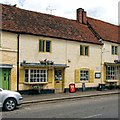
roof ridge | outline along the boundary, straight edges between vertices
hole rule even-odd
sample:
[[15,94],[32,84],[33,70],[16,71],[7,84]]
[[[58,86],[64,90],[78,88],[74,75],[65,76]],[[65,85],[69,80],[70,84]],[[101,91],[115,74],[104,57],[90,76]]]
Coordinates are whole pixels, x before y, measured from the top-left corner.
[[21,8],[12,6],[13,5],[1,4],[0,2],[0,5],[11,7],[13,8],[13,7],[17,9],[25,11],[34,13],[39,14],[40,14],[53,17],[64,19],[71,21],[75,21],[78,22],[76,20],[68,18],[55,15],[45,13],[38,11],[37,11],[26,9]]
[[1,29],[5,31],[9,31],[19,33],[21,33],[35,35],[45,36],[64,39],[77,41],[82,42],[92,43],[97,44],[101,44],[99,41],[89,29],[87,25],[81,23],[76,20],[74,20],[66,18],[48,14],[43,13],[29,10],[24,9],[8,5],[6,5],[0,4],[3,7],[2,12],[2,27]]

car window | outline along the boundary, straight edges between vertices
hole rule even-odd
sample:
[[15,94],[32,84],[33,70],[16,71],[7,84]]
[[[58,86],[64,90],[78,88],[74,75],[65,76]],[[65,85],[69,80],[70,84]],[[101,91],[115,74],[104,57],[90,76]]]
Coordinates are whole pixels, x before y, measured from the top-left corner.
[[0,89],[0,93],[2,91],[1,87]]

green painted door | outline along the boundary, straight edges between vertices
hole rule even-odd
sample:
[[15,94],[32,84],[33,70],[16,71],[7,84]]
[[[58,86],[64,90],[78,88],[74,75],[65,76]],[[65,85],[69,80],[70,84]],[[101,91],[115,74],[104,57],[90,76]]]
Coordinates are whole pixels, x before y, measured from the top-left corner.
[[3,69],[2,72],[2,88],[5,90],[9,90],[9,83],[10,71],[9,69]]

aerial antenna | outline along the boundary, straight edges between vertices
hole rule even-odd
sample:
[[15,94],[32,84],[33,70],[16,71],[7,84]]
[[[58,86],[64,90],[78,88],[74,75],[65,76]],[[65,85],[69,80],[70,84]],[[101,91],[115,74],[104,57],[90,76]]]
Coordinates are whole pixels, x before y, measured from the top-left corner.
[[57,10],[53,8],[49,5],[46,9],[46,11],[47,11],[51,12],[49,13],[52,14],[53,10]]

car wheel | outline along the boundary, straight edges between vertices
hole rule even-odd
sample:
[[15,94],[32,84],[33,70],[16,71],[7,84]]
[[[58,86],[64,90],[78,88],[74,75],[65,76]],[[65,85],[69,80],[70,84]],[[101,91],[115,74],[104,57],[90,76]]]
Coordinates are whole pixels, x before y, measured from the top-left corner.
[[5,100],[3,108],[8,111],[14,110],[16,107],[16,100],[12,98],[8,98],[10,99]]

